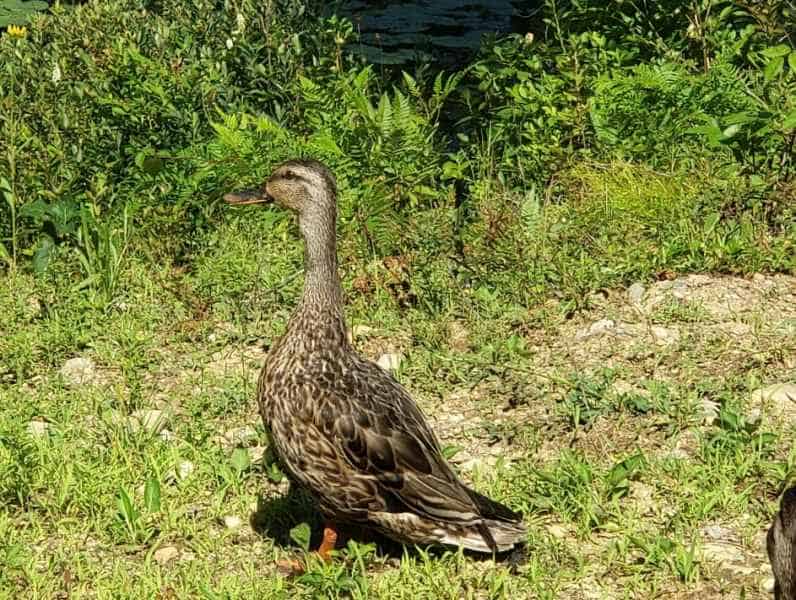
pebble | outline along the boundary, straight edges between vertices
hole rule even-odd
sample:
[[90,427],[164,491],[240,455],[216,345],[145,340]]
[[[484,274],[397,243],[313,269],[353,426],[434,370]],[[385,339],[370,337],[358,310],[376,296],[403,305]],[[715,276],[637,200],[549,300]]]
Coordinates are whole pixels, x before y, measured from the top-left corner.
[[227,515],[222,518],[222,522],[224,526],[228,529],[232,530],[240,528],[242,524],[242,520],[238,516],[232,515]]
[[77,357],[68,360],[64,363],[59,372],[65,384],[70,387],[76,387],[91,383],[96,379],[96,366],[92,360],[84,357]]
[[752,400],[758,403],[763,400],[772,402],[778,404],[784,404],[788,402],[796,403],[796,384],[792,383],[781,383],[768,386],[764,388],[758,389],[752,392]]
[[380,356],[377,361],[377,364],[385,370],[394,372],[398,370],[400,366],[403,359],[403,355],[396,353],[385,353]]
[[352,334],[353,338],[367,337],[375,333],[375,328],[365,325],[355,325],[352,330]]
[[666,345],[676,342],[679,338],[679,334],[677,331],[660,326],[652,326],[651,331],[656,341],[657,342]]
[[557,539],[564,539],[568,537],[569,533],[568,529],[563,525],[554,523],[546,526],[547,532],[553,537]]
[[616,329],[616,322],[610,319],[601,319],[591,324],[588,329],[582,330],[576,334],[576,339],[583,339],[602,335],[611,332]]
[[188,478],[192,474],[195,469],[194,463],[186,460],[180,462],[177,468],[177,476],[180,480],[184,480]]
[[247,449],[251,463],[256,463],[261,461],[267,449],[266,446],[255,446],[247,448]]
[[161,565],[164,565],[173,560],[179,555],[179,551],[176,547],[172,546],[166,546],[161,548],[154,552],[154,558],[157,563]]
[[457,320],[453,320],[448,325],[448,343],[451,349],[458,352],[465,352],[470,349],[469,332],[462,322]]
[[47,435],[49,427],[50,427],[49,423],[39,420],[31,420],[28,424],[27,429],[29,434],[34,437],[43,437]]
[[776,582],[774,577],[767,577],[762,580],[761,585],[761,589],[764,593],[773,594],[775,589]]
[[250,426],[245,426],[243,427],[237,428],[226,431],[223,435],[223,437],[227,444],[237,446],[245,446],[258,438],[257,430]]
[[627,296],[630,301],[635,304],[640,304],[644,296],[646,290],[644,286],[640,283],[636,282],[631,285],[627,290]]

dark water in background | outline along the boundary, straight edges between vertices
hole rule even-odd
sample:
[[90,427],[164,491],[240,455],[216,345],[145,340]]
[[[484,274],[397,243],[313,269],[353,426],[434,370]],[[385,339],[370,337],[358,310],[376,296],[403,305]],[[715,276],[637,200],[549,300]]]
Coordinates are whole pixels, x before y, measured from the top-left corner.
[[369,62],[387,65],[403,65],[414,62],[431,62],[442,68],[457,66],[469,60],[478,48],[483,34],[525,33],[532,30],[531,23],[538,29],[539,23],[538,11],[543,0],[344,0],[337,12],[351,20],[360,34],[360,42],[351,46],[352,50],[364,56]]

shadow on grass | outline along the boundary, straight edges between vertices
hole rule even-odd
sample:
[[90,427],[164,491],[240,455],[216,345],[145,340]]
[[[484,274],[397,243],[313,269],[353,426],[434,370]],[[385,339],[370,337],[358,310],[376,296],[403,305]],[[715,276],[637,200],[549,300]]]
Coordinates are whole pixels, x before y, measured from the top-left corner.
[[[302,523],[307,523],[311,529],[310,548],[314,549],[318,547],[322,539],[323,519],[312,499],[299,485],[291,484],[286,495],[274,498],[258,497],[256,511],[250,515],[250,525],[257,534],[270,539],[278,546],[285,549],[299,550],[299,545],[290,538],[290,530]],[[374,544],[377,555],[388,560],[399,561],[404,557],[420,557],[420,552],[416,546],[401,544],[369,528],[362,526],[336,523],[339,533],[337,548],[344,548],[349,539],[361,544]],[[495,555],[496,561],[502,563],[513,571],[527,562],[527,556],[524,546],[520,545],[516,549]],[[427,548],[428,555],[433,558],[440,558],[447,551],[451,551],[451,547],[438,546]],[[474,561],[491,560],[493,555],[465,550],[463,554]]]

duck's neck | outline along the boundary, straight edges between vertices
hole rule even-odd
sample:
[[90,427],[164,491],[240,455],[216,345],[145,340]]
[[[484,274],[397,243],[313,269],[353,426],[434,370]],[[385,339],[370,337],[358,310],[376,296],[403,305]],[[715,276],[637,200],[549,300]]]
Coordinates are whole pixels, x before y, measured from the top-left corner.
[[299,223],[305,246],[305,280],[302,298],[297,311],[297,315],[304,315],[311,326],[318,328],[323,335],[333,341],[346,340],[343,310],[343,296],[338,270],[336,247],[336,206],[332,197],[325,202],[317,202],[317,210],[300,216]]

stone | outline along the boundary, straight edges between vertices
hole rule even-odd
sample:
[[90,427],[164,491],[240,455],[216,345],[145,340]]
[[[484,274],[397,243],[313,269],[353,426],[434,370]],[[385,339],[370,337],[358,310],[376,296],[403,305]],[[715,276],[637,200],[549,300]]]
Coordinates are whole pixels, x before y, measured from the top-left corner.
[[84,357],[77,357],[68,360],[64,363],[59,372],[65,384],[70,387],[77,387],[91,383],[96,380],[96,366],[92,360]]
[[752,409],[758,408],[762,408],[763,414],[768,414],[773,415],[778,419],[783,419],[787,422],[796,423],[796,384],[791,382],[774,384],[753,391],[751,397]]
[[631,285],[627,290],[627,296],[629,301],[635,304],[640,304],[644,296],[646,290],[644,286],[640,283],[636,282]]
[[752,396],[753,402],[759,403],[762,401],[767,401],[778,405],[790,403],[796,403],[796,384],[792,383],[778,383],[753,391]]
[[237,428],[226,431],[223,436],[228,445],[239,446],[246,446],[259,438],[257,432],[252,426],[246,426]]
[[188,478],[193,472],[195,468],[194,464],[190,461],[181,461],[177,467],[176,473],[179,480],[184,480]]
[[775,586],[776,582],[774,577],[771,576],[763,578],[760,585],[762,593],[773,594],[775,590]]
[[629,494],[629,500],[631,500],[638,510],[639,514],[644,515],[652,514],[656,504],[654,500],[655,492],[651,486],[642,482],[634,481],[630,483]]
[[740,538],[732,529],[716,524],[711,524],[703,527],[700,531],[704,537],[714,541],[725,542],[733,542],[737,543],[740,542]]
[[566,526],[561,524],[553,523],[545,526],[548,533],[553,537],[560,540],[568,537],[570,533]]
[[166,426],[168,422],[168,416],[164,411],[152,409],[150,410],[142,409],[134,412],[131,416],[129,421],[131,428],[135,431],[142,429],[152,434],[159,434]]
[[374,328],[366,325],[355,325],[352,330],[352,334],[353,338],[367,337],[372,335],[376,332]]
[[676,330],[670,329],[660,326],[653,325],[651,329],[652,334],[658,344],[668,345],[674,343],[679,339],[679,334]]
[[165,546],[155,551],[153,555],[155,560],[158,564],[162,566],[168,563],[173,560],[179,556],[179,551],[176,547],[172,546]]
[[402,354],[394,353],[385,353],[380,356],[377,361],[377,364],[385,370],[394,372],[398,370],[402,362],[403,358]]
[[451,349],[458,352],[467,352],[470,348],[469,334],[468,331],[462,322],[455,319],[448,324],[448,342]]
[[256,463],[261,461],[267,450],[266,446],[255,446],[247,448],[247,449],[251,463]]
[[233,530],[240,528],[242,526],[242,522],[241,518],[234,515],[227,515],[222,518],[222,522],[224,526],[228,529]]
[[49,427],[50,427],[49,423],[39,420],[31,420],[28,424],[27,429],[29,434],[34,437],[43,437],[47,435]]
[[586,329],[582,330],[576,334],[576,339],[583,339],[600,336],[612,332],[616,329],[616,322],[610,319],[602,319],[593,323]]

